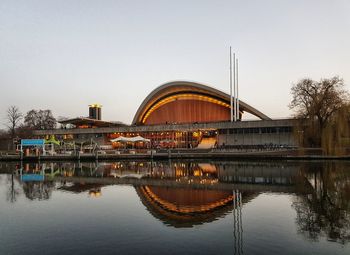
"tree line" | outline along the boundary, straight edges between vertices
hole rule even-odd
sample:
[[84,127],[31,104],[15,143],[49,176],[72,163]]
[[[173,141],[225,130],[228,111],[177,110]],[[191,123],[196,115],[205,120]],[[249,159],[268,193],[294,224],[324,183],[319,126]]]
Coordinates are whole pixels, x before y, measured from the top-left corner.
[[345,88],[344,80],[336,76],[331,78],[317,81],[307,78],[301,80],[292,86],[291,92],[292,96],[292,100],[289,107],[295,111],[295,117],[298,118],[300,123],[297,129],[297,134],[300,145],[306,147],[313,147],[322,148],[325,154],[341,155],[349,153],[350,147],[350,109],[349,94]]
[[52,129],[56,128],[57,122],[56,118],[52,114],[51,110],[33,110],[28,111],[24,116],[17,106],[11,106],[7,109],[6,116],[8,131],[8,136],[10,139],[14,139],[18,136],[30,136],[32,130],[41,130]]

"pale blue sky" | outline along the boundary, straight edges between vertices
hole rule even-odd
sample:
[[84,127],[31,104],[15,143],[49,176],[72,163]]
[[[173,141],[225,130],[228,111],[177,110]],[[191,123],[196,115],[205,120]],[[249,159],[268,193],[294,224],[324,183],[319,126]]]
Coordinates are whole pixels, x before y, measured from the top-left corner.
[[0,123],[4,123],[5,111],[9,105],[17,105],[24,113],[31,109],[51,109],[55,116],[73,117],[87,115],[87,105],[95,102],[103,104],[103,119],[108,120],[117,120],[130,123],[141,101],[156,87],[166,82],[176,80],[189,80],[207,84],[229,93],[228,74],[228,48],[231,44],[240,59],[240,94],[242,99],[271,117],[287,117],[291,115],[288,105],[290,100],[290,86],[305,76],[316,79],[338,75],[350,84],[350,0],[306,0],[206,1],[202,0],[196,1],[131,1],[100,1],[0,0]]

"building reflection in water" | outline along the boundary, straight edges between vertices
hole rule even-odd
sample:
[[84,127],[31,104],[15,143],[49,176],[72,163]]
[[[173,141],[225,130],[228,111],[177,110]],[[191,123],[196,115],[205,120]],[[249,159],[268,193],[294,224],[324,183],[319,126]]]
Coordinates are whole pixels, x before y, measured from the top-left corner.
[[[45,200],[50,199],[52,193],[56,188],[56,183],[51,180],[45,180],[45,173],[44,169],[46,164],[23,164],[16,167],[16,171],[11,172],[11,185],[12,189],[15,189],[15,178],[16,176],[21,186],[26,197],[31,200]],[[20,194],[17,188],[17,192],[16,196]]]
[[[142,202],[146,208],[152,215],[166,224],[166,225],[176,227],[193,227],[193,226],[213,221],[228,214],[234,209],[234,205],[233,201],[238,200],[238,195],[241,200],[242,195],[235,194],[231,191],[195,189],[183,188],[174,188],[141,186],[135,188]],[[251,192],[245,192],[242,196],[247,198],[247,201],[241,201],[240,203],[249,201],[255,194]]]
[[[279,187],[284,192],[293,194],[293,201],[292,206],[297,212],[296,222],[299,233],[311,240],[318,240],[319,236],[326,235],[330,240],[346,244],[350,239],[350,179],[349,164],[345,162],[320,163],[248,162],[217,162],[213,163],[188,161],[176,162],[167,161],[157,162],[136,161],[138,162],[122,161],[119,162],[86,162],[66,163],[68,162],[18,165],[12,176],[12,184],[8,193],[9,201],[15,202],[19,192],[14,185],[15,180],[20,181],[25,196],[29,199],[49,199],[53,190],[59,190],[76,193],[86,192],[92,197],[98,197],[103,195],[102,187],[112,184],[111,180],[128,180],[129,184],[134,185],[136,191],[146,209],[155,217],[168,226],[179,227],[190,227],[207,222],[211,222],[232,212],[234,224],[235,254],[241,254],[243,242],[242,207],[252,199],[262,192],[280,192]],[[44,176],[44,181],[30,181],[31,173],[35,179],[39,175]],[[145,182],[132,182],[140,180]]]

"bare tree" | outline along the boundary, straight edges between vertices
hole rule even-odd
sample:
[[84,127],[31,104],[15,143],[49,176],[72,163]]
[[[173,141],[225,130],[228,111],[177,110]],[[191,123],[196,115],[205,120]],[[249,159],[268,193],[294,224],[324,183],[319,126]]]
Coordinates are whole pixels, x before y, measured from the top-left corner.
[[57,122],[56,120],[53,116],[51,110],[38,110],[40,111],[34,110],[30,110],[26,115],[24,119],[25,126],[28,128],[33,129],[38,129],[42,130],[49,129],[54,129],[56,126]]
[[344,84],[343,80],[337,76],[329,79],[322,79],[319,81],[314,81],[310,79],[304,79],[300,81],[292,87],[291,92],[293,97],[289,107],[296,111],[296,117],[309,120],[312,127],[312,133],[316,134],[315,141],[316,145],[320,145],[322,134],[330,119],[336,112],[344,106],[348,99],[348,94],[344,89]]
[[24,118],[24,123],[25,127],[29,128],[34,129],[38,126],[38,113],[35,109],[28,111]]
[[40,110],[39,112],[39,116],[42,116],[41,121],[41,129],[54,129],[56,127],[57,123],[57,121],[53,115],[51,111],[52,110]]
[[10,131],[11,136],[12,140],[14,137],[15,139],[16,129],[19,125],[21,120],[22,120],[23,116],[18,107],[16,106],[10,106],[7,110],[7,119],[8,125],[7,125]]

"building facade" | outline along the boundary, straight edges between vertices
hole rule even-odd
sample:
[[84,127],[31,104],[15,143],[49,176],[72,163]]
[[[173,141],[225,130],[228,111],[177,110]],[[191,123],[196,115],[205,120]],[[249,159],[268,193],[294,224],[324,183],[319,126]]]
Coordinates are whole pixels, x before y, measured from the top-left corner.
[[[89,113],[89,118],[78,118],[62,121],[62,129],[35,131],[35,135],[42,137],[55,136],[58,140],[66,142],[70,141],[82,143],[87,143],[92,140],[100,145],[109,145],[118,148],[125,145],[111,143],[111,140],[121,136],[126,137],[142,136],[152,141],[148,144],[141,143],[132,145],[137,148],[206,148],[236,146],[259,146],[263,145],[286,146],[296,146],[295,133],[296,119],[273,120],[252,106],[240,100],[239,105],[239,121],[231,122],[230,95],[213,88],[199,83],[179,81],[164,84],[152,91],[144,100],[139,107],[134,117],[131,125],[124,125],[119,122],[106,122],[98,118],[101,114],[101,107],[98,107],[98,116],[93,116],[91,106]],[[249,121],[243,121],[243,117],[246,112],[255,116],[261,120]],[[74,128],[66,128],[67,123]]]

